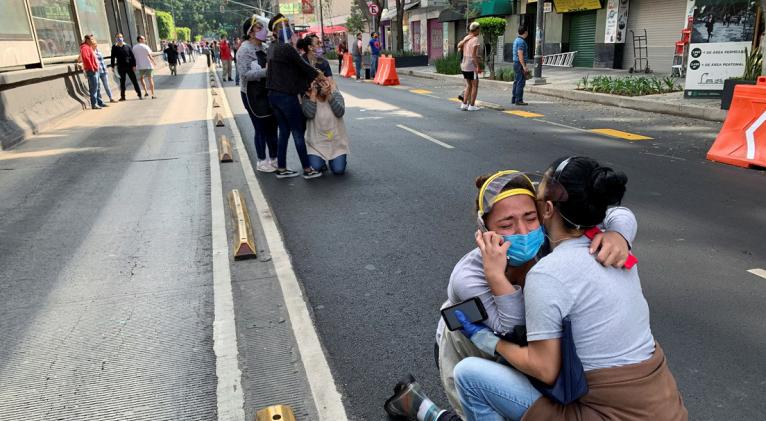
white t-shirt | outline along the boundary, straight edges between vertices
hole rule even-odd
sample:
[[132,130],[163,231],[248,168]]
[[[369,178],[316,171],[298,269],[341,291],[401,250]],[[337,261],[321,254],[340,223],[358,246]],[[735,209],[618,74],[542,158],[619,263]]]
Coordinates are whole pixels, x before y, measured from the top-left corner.
[[142,43],[137,43],[139,44],[134,45],[132,50],[135,57],[136,63],[136,67],[138,70],[153,69],[153,66],[150,60],[150,58],[152,51],[147,45]]

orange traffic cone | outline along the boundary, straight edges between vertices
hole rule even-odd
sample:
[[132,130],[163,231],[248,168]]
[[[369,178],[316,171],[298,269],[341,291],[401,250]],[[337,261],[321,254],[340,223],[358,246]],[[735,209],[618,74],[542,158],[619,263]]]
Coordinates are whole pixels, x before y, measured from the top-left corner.
[[355,67],[352,61],[351,54],[344,54],[343,59],[343,63],[341,71],[341,76],[348,78],[355,77],[356,75]]
[[758,78],[757,85],[736,85],[733,98],[727,117],[719,134],[707,155],[708,160],[720,162],[745,168],[754,167],[766,167],[766,127],[762,127],[766,124],[766,75]]

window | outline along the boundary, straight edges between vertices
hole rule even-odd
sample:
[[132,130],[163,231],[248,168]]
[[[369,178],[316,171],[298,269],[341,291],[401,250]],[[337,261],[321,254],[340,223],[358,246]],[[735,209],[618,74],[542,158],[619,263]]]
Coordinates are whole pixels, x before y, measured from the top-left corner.
[[0,14],[0,40],[5,41],[27,41],[33,39],[31,29],[29,25],[25,4],[21,1],[6,3],[2,14]]
[[109,28],[103,0],[76,0],[77,8],[77,12],[79,19],[80,27],[83,35],[88,34],[93,34],[99,43],[105,43],[110,44],[111,35],[109,32]]
[[43,58],[65,56],[78,54],[80,41],[77,36],[76,26],[70,0],[29,0],[30,7],[40,48]]

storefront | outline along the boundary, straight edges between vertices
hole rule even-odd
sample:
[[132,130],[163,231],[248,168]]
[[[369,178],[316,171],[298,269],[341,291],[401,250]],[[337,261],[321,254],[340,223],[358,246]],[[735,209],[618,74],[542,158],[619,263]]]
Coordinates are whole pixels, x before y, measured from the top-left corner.
[[688,1],[682,0],[630,0],[624,54],[621,68],[628,69],[634,66],[634,53],[633,34],[642,35],[646,29],[649,67],[658,72],[669,73],[671,69],[676,41],[681,40],[681,32],[685,26],[687,5]]

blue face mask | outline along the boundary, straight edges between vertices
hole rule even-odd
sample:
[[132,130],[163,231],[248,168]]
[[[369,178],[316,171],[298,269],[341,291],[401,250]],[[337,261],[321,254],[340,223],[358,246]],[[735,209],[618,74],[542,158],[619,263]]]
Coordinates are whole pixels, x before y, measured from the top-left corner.
[[532,231],[525,235],[520,234],[503,236],[505,241],[510,241],[511,245],[507,252],[508,261],[511,266],[520,266],[530,261],[536,256],[544,242],[545,238],[544,232],[542,226],[537,229]]
[[279,31],[279,39],[281,43],[288,43],[291,41],[293,34],[292,29],[288,27],[286,27]]

